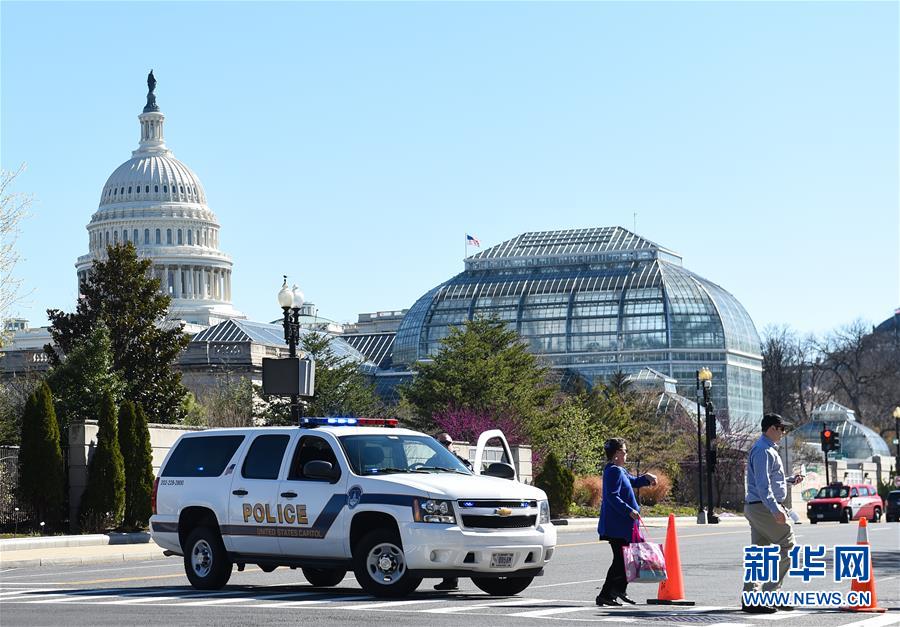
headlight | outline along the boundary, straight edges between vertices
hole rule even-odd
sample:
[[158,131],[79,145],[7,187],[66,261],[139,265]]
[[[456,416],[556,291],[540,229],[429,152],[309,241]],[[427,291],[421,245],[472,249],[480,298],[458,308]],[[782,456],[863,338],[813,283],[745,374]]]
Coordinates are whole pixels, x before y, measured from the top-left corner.
[[836,503],[832,504],[833,509],[836,509],[840,506]]
[[550,512],[549,503],[546,499],[539,502],[540,513],[539,514],[539,524],[546,524],[550,523]]
[[425,500],[413,499],[413,519],[418,522],[451,524],[455,524],[456,521],[451,502],[449,501],[429,499]]

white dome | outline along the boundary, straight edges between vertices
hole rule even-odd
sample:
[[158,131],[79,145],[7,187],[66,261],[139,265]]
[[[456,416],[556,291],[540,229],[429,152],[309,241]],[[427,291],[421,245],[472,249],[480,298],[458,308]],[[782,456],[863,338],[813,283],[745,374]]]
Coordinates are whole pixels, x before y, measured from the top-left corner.
[[190,168],[166,151],[167,154],[145,154],[131,159],[122,164],[110,175],[103,188],[100,201],[100,207],[116,203],[149,200],[206,204],[205,193],[198,177]]

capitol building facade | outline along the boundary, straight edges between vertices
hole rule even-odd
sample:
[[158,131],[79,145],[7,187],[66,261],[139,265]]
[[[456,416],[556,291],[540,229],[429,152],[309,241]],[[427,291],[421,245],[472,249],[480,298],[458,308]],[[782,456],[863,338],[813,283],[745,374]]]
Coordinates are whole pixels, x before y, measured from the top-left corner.
[[107,246],[132,242],[140,256],[153,260],[153,273],[160,281],[162,290],[172,297],[169,319],[185,322],[187,330],[198,330],[227,320],[246,318],[232,306],[231,281],[232,259],[219,249],[219,223],[208,205],[203,187],[197,175],[166,147],[164,135],[164,115],[157,106],[154,91],[156,83],[152,71],[149,77],[147,103],[140,115],[140,143],[130,159],[114,170],[102,188],[99,205],[87,226],[89,253],[77,258],[76,267],[79,284],[87,280],[89,270],[94,262],[105,258]]

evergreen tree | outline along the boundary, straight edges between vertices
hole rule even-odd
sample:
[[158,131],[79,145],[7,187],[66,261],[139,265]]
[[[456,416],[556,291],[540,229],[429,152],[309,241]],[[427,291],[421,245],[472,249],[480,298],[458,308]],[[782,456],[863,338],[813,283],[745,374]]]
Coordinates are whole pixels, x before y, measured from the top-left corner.
[[541,471],[535,478],[534,485],[547,493],[551,513],[557,516],[562,516],[568,512],[574,497],[574,475],[569,469],[561,465],[555,453],[551,452],[545,461]]
[[453,408],[502,413],[513,416],[527,424],[544,408],[553,394],[553,388],[547,384],[548,372],[527,349],[518,334],[498,318],[480,318],[467,322],[461,327],[452,327],[449,336],[442,340],[442,346],[431,362],[418,362],[411,367],[417,373],[413,380],[401,389],[403,396],[415,406],[426,427],[434,414]]
[[114,369],[126,386],[125,397],[143,405],[150,422],[169,423],[179,422],[184,415],[183,399],[186,392],[179,373],[171,367],[189,340],[179,327],[166,323],[167,310],[171,299],[160,291],[160,281],[152,276],[152,260],[138,258],[134,245],[129,242],[123,245],[106,247],[107,260],[95,262],[88,275],[74,313],[65,313],[59,310],[48,310],[51,333],[56,349],[49,345],[45,349],[53,366],[60,365],[62,355],[68,355],[87,339],[98,322],[105,323],[110,333]]
[[146,416],[141,408],[126,400],[119,410],[119,426],[118,437],[124,463],[125,483],[125,497],[123,525],[127,529],[138,530],[147,526],[151,512],[151,496],[154,477],[152,465],[152,450]]
[[89,465],[87,486],[81,500],[80,515],[81,526],[84,530],[98,532],[119,526],[123,516],[125,497],[125,481],[124,464],[118,441],[115,403],[111,394],[107,392],[102,399],[98,423],[97,445]]
[[113,368],[112,347],[109,330],[101,320],[88,333],[84,340],[67,353],[63,362],[52,368],[47,377],[47,381],[53,392],[61,433],[68,433],[68,425],[96,419],[99,406],[98,400],[103,398],[106,393],[110,393],[117,402],[123,396],[125,386]]
[[58,528],[62,519],[62,509],[65,503],[65,469],[60,444],[60,435],[50,390],[46,383],[41,383],[32,395],[27,400],[22,422],[21,446],[19,456],[19,499],[34,512],[36,523],[43,522],[51,529]]

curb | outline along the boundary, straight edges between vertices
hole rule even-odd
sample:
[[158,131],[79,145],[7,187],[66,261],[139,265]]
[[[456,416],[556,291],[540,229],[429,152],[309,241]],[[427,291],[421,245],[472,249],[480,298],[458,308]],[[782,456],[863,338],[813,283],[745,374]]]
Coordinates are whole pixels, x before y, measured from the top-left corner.
[[20,538],[0,540],[0,551],[10,551],[36,549],[112,545],[149,544],[151,539],[149,532],[134,532],[129,533],[92,534],[84,535],[39,537],[35,538]]
[[153,560],[168,559],[168,556],[164,555],[162,548],[157,550],[138,553],[125,554],[121,553],[115,554],[78,557],[67,556],[6,560],[0,559],[0,568],[19,568],[53,566],[74,566],[107,563]]
[[[599,521],[598,517],[585,518],[554,519],[550,522],[556,527],[558,533],[583,531],[587,529],[596,529]],[[696,522],[696,518],[692,516],[682,516],[675,519],[679,527],[687,526],[698,527],[711,527],[718,526],[709,524],[699,525]],[[667,526],[668,521],[668,517],[649,517],[643,519],[646,526],[651,527],[659,527],[663,528]],[[718,525],[725,525],[746,524],[746,519],[739,516],[733,517],[721,517]]]

